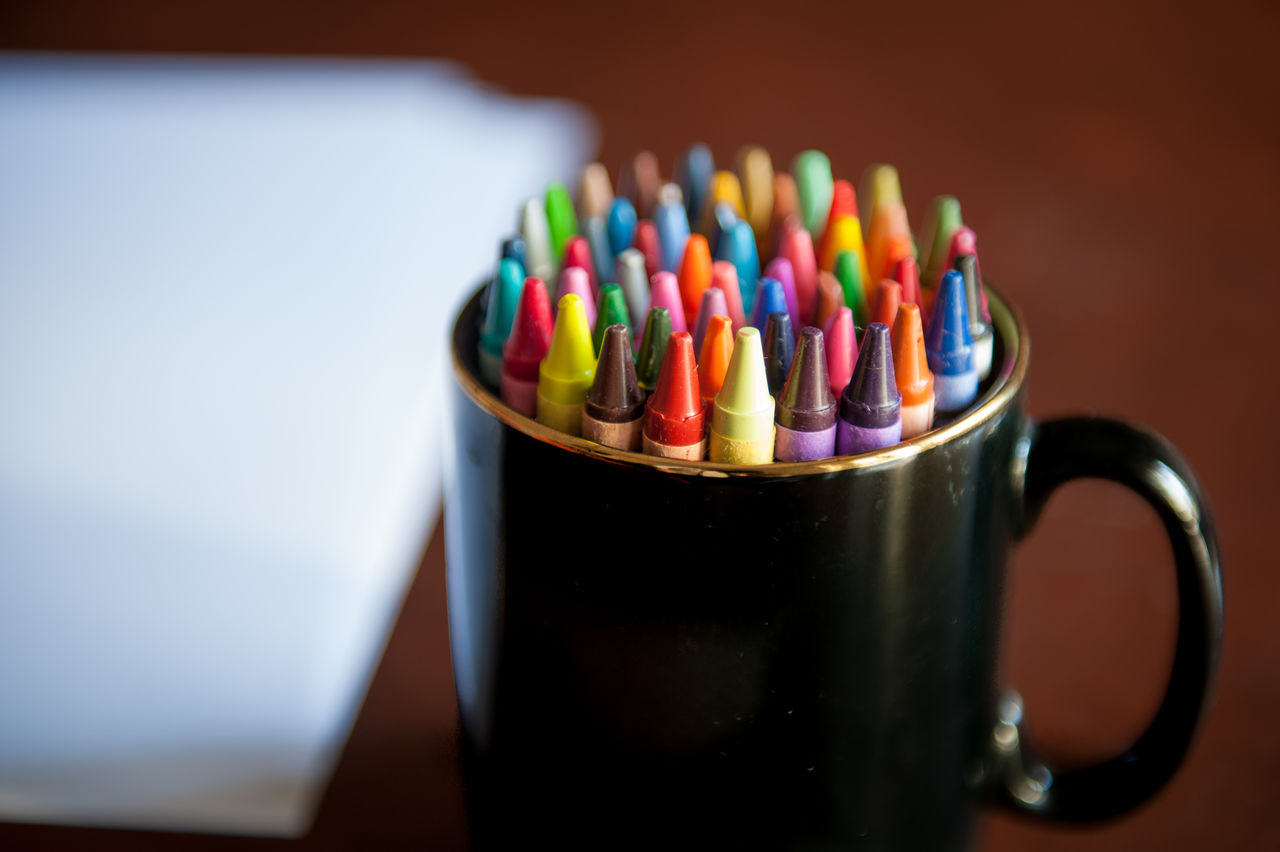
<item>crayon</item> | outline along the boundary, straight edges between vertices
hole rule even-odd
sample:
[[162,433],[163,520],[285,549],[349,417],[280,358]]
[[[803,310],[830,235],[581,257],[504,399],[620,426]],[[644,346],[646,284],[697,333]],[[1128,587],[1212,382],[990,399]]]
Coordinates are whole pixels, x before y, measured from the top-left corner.
[[776,398],[781,391],[788,377],[794,357],[796,345],[789,312],[774,312],[769,315],[765,326],[763,348],[766,378],[770,394]]
[[746,146],[738,152],[736,168],[743,194],[745,219],[751,225],[758,245],[768,244],[770,220],[773,207],[773,165],[768,151],[761,146]]
[[580,435],[583,407],[594,377],[596,362],[591,339],[591,332],[581,298],[571,293],[560,298],[548,353],[539,367],[536,397],[536,419],[541,423],[571,435]]
[[834,456],[836,448],[838,410],[837,396],[832,393],[827,375],[823,333],[813,327],[806,327],[802,332],[792,367],[778,400],[776,422],[775,456],[778,461],[788,462],[817,460]]
[[760,269],[753,231],[748,223],[740,220],[733,227],[722,241],[724,249],[718,259],[730,261],[736,268],[742,303],[746,313],[752,310]]
[[800,323],[811,323],[816,304],[817,272],[817,265],[810,234],[793,221],[784,226],[779,248],[778,256],[787,259],[791,264],[794,278],[797,301],[798,318]]
[[881,323],[890,328],[895,321],[898,309],[901,302],[902,287],[899,283],[891,279],[881,279],[871,313],[871,321]]
[[814,325],[821,328],[825,328],[827,322],[836,312],[845,307],[844,292],[835,276],[829,272],[821,271],[818,277],[818,296],[814,314]]
[[711,316],[703,344],[697,359],[697,369],[701,396],[704,404],[709,410],[712,402],[722,386],[734,349],[735,337],[729,317],[722,315]]
[[904,302],[900,307],[891,334],[891,340],[896,381],[902,400],[901,414],[903,439],[908,440],[924,433],[931,429],[935,406],[934,381],[928,366],[919,304]]
[[585,166],[580,177],[578,196],[578,214],[580,220],[606,217],[614,199],[613,189],[607,168],[599,162],[593,162]]
[[592,341],[595,357],[599,356],[606,330],[615,325],[624,325],[629,335],[631,331],[631,320],[623,291],[618,284],[608,283],[601,287],[597,316],[593,326]]
[[826,370],[833,395],[839,396],[852,378],[859,353],[851,309],[845,307],[838,310],[829,320],[823,331],[826,356]]
[[686,317],[696,317],[702,298],[703,292],[709,288],[712,275],[712,260],[705,236],[695,233],[687,238],[679,265],[678,282]]
[[779,253],[783,234],[787,222],[794,217],[799,222],[800,216],[798,193],[794,178],[787,172],[774,172],[773,193],[774,204],[771,218],[768,254],[775,255]]
[[[829,242],[832,236],[836,220],[842,217],[849,216],[858,219],[857,200],[856,193],[851,183],[843,179],[833,181],[831,204],[822,231],[821,236],[816,244],[817,254],[819,258],[826,256],[829,250]],[[839,252],[831,252],[833,257]],[[859,224],[859,236],[861,232]]]
[[547,187],[545,199],[546,216],[549,227],[553,252],[557,259],[563,257],[565,246],[569,238],[577,234],[578,228],[577,218],[567,189],[562,183],[554,182]]
[[775,312],[787,312],[787,306],[781,284],[777,280],[768,278],[761,278],[758,285],[750,325],[763,333],[769,315]]
[[[982,286],[983,279],[976,244],[976,235],[973,230],[967,227],[962,227],[954,233],[948,252],[944,271],[956,268],[956,260],[960,257],[971,254],[974,258],[976,280],[983,319],[989,324],[991,320],[985,291]],[[937,286],[933,289],[936,296]],[[940,287],[941,279],[937,283]]]
[[675,161],[674,178],[682,188],[687,217],[691,223],[697,221],[701,215],[708,195],[710,182],[715,170],[712,153],[708,146],[703,143],[696,143]]
[[578,235],[573,235],[566,240],[562,255],[562,270],[575,267],[583,269],[587,274],[592,296],[598,293],[600,282],[588,242],[585,237]]
[[504,240],[501,245],[501,257],[513,259],[518,262],[522,271],[522,280],[527,274],[527,258],[525,244],[523,238],[518,235],[515,235]]
[[925,227],[921,234],[921,246],[924,253],[921,258],[922,280],[931,286],[940,279],[954,233],[963,225],[959,201],[952,196],[939,196],[933,201]]
[[735,224],[739,221],[739,217],[734,213],[731,205],[724,201],[714,205],[710,228],[706,235],[709,247],[715,256],[720,256],[721,252],[725,250],[725,235],[730,232]]
[[510,334],[525,277],[518,262],[510,258],[504,258],[499,262],[498,271],[488,287],[489,294],[480,334],[479,359],[482,377],[494,388],[500,385],[503,354],[503,345]]
[[667,343],[656,386],[646,405],[642,435],[642,448],[645,453],[671,459],[701,460],[705,451],[705,411],[701,397],[691,337],[687,332],[673,332]]
[[843,456],[876,450],[898,443],[902,438],[901,397],[896,385],[888,328],[883,323],[873,322],[867,329],[852,378],[841,395],[839,420],[837,424],[837,452]]
[[793,269],[789,260],[784,257],[775,257],[768,265],[763,273],[762,277],[775,279],[780,283],[786,303],[792,330],[800,329],[799,309]]
[[759,330],[748,326],[737,333],[724,381],[713,401],[708,446],[710,461],[738,464],[763,464],[771,462],[774,454],[775,404],[768,391]]
[[945,273],[934,303],[933,315],[926,331],[925,342],[928,365],[933,374],[937,411],[947,413],[962,410],[976,399],[978,384],[978,374],[973,361],[973,344],[970,329],[963,275],[959,272],[952,270]]
[[673,272],[677,270],[685,249],[685,244],[690,235],[689,223],[682,202],[667,200],[659,203],[655,211],[653,222],[658,234],[663,269]]
[[525,269],[527,275],[545,280],[553,280],[556,270],[556,263],[551,241],[550,231],[543,202],[539,199],[529,199],[522,208],[519,225],[519,234],[525,245],[526,259]]
[[656,385],[668,340],[672,334],[669,310],[662,307],[654,307],[648,311],[644,323],[640,346],[636,354],[637,381],[642,391],[648,394],[652,392]]
[[660,271],[650,278],[650,307],[659,306],[667,308],[670,313],[672,328],[673,332],[683,332],[688,330],[686,318],[676,276],[668,271]]
[[791,172],[796,182],[803,225],[813,239],[820,236],[830,209],[834,189],[832,171],[829,159],[821,151],[807,150],[798,155],[792,163]]
[[637,224],[634,240],[634,247],[640,251],[644,258],[646,273],[650,278],[663,269],[662,264],[660,243],[658,233],[653,223],[648,220],[640,220]]
[[837,257],[834,273],[844,293],[845,302],[853,311],[855,323],[859,327],[864,327],[869,322],[870,312],[870,301],[867,296],[861,275],[859,255],[851,251],[843,251]]
[[[913,245],[909,236],[901,234],[895,234],[887,240],[883,261],[884,267],[881,273],[881,278],[893,278],[897,280],[894,273],[900,263],[909,257],[914,260]],[[906,295],[904,286],[904,301]]]
[[503,346],[503,360],[500,377],[500,396],[503,402],[524,415],[532,417],[536,414],[536,396],[540,363],[548,352],[553,328],[551,305],[545,284],[542,279],[533,276],[526,278],[518,301],[511,332]]
[[641,151],[632,158],[625,160],[620,171],[616,194],[631,199],[640,219],[650,219],[656,205],[658,191],[662,182],[657,157],[652,152]]
[[977,269],[977,255],[967,254],[955,258],[955,269],[960,272],[964,280],[970,330],[973,343],[974,361],[979,381],[985,380],[990,374],[993,358],[994,333],[991,325],[986,317],[984,294]]
[[611,280],[614,262],[614,256],[608,240],[605,220],[601,217],[592,217],[582,221],[582,230],[593,260],[596,281],[602,283]]
[[594,379],[582,411],[581,433],[585,439],[622,450],[640,451],[645,395],[638,385],[632,353],[630,330],[621,323],[606,328]]
[[909,303],[922,305],[922,297],[920,285],[919,268],[914,257],[909,254],[898,259],[889,277],[901,283],[901,304]]
[[738,280],[736,267],[728,261],[718,260],[713,263],[711,287],[721,290],[724,294],[727,313],[733,323],[735,333],[746,325],[746,317],[742,302],[740,286]]
[[708,187],[708,192],[704,207],[700,212],[698,230],[705,235],[709,233],[711,217],[716,206],[721,203],[727,203],[737,219],[745,219],[745,209],[740,182],[734,172],[721,170],[714,173]]
[[701,352],[704,339],[711,317],[718,314],[728,316],[724,290],[714,287],[709,287],[703,292],[701,302],[696,314],[696,318],[693,335],[694,347],[696,352]]
[[892,166],[881,165],[870,168],[865,178],[869,185],[860,194],[864,203],[870,198],[870,212],[861,216],[866,228],[865,239],[868,267],[872,275],[885,275],[889,241],[895,236],[901,236],[910,241],[911,235],[897,171]]
[[828,271],[833,271],[838,255],[845,251],[854,251],[860,259],[866,255],[859,219],[850,215],[842,215],[835,219],[825,234],[822,249],[819,256],[819,268]]
[[[615,261],[615,279],[622,289],[627,302],[628,312],[631,317],[643,320],[649,309],[649,277],[645,270],[643,256],[637,249],[629,248],[619,254]],[[637,336],[642,329],[637,328]]]
[[668,182],[661,185],[658,192],[657,202],[658,206],[667,203],[673,203],[679,205],[683,210],[684,204],[683,192],[679,184],[672,182]]
[[589,277],[586,270],[576,266],[567,266],[562,270],[555,296],[555,303],[557,308],[564,296],[571,293],[576,295],[581,299],[589,326],[593,326],[596,320],[597,308],[594,295],[591,289]]
[[625,250],[631,247],[634,241],[637,224],[637,216],[632,202],[624,197],[618,197],[614,201],[609,210],[606,226],[611,252],[615,258]]

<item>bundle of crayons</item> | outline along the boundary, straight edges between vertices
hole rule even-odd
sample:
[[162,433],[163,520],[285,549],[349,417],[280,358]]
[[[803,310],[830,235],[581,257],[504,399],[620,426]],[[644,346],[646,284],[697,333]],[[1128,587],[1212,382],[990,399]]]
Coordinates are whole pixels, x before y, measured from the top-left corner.
[[[896,170],[883,164],[868,168],[861,187],[862,209],[851,182],[834,179],[828,158],[818,150],[800,153],[788,173],[776,172],[764,148],[742,149],[733,170],[717,171],[709,148],[696,144],[677,160],[673,181],[662,180],[656,156],[644,152],[622,166],[616,197],[606,167],[592,162],[582,173],[576,208],[566,187],[557,183],[522,207],[518,235],[504,241],[497,273],[486,289],[478,354],[482,376],[512,408],[558,430],[613,447],[677,459],[749,464],[813,460],[880,449],[931,430],[935,418],[968,408],[992,366],[993,335],[972,230],[963,225],[957,199],[939,196],[918,242],[912,236]],[[546,282],[558,281],[553,304]],[[774,258],[760,271],[760,252]]]

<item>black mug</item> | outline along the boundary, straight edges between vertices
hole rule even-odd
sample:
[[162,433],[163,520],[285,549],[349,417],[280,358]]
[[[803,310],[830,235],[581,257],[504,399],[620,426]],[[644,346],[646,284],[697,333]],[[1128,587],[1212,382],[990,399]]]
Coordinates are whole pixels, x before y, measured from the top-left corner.
[[[506,406],[481,383],[476,354],[480,294],[463,308],[453,331],[452,439],[445,504],[450,632],[462,727],[462,759],[471,835],[476,848],[612,848],[956,850],[970,847],[977,810],[988,802],[1059,820],[1095,820],[1130,809],[1155,793],[1175,772],[1205,715],[1219,656],[1223,614],[1218,546],[1208,509],[1188,465],[1162,438],[1119,422],[1094,417],[1032,423],[1023,407],[1030,350],[1025,326],[994,292],[995,365],[974,406],[952,422],[882,452],[810,462],[746,467],[666,460],[608,448],[546,428]],[[1177,648],[1164,699],[1146,731],[1126,752],[1091,768],[1058,773],[1030,754],[1020,733],[1021,701],[995,683],[1004,580],[1009,554],[1056,486],[1079,477],[1104,477],[1133,488],[1157,511],[1173,546],[1179,599]]]

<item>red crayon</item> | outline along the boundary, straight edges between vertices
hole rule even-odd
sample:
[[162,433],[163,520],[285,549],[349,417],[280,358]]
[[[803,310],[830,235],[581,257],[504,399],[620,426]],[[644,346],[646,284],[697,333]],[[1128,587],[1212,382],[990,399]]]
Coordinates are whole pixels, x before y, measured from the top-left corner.
[[901,284],[901,302],[922,305],[922,301],[918,263],[913,255],[908,254],[897,261],[890,277]]
[[833,182],[832,202],[824,230],[820,239],[817,253],[819,257],[825,257],[827,253],[827,243],[830,238],[831,224],[840,216],[846,215],[858,218],[856,194],[853,186],[848,180],[840,179]]
[[589,245],[585,237],[576,235],[569,238],[565,245],[562,268],[577,267],[585,270],[591,289],[592,298],[598,299],[600,283],[597,277]]
[[652,221],[642,220],[637,223],[633,245],[643,254],[646,274],[650,278],[662,269],[661,252],[660,242],[656,228]]
[[647,403],[642,438],[643,452],[670,459],[701,460],[705,452],[705,412],[701,396],[691,335],[686,332],[673,332],[668,341],[655,390]]
[[[914,259],[914,248],[909,235],[900,234],[892,237],[886,242],[883,268],[880,274],[882,278],[892,278],[894,271],[902,260],[908,257]],[[871,270],[873,275],[876,270]]]
[[544,281],[535,277],[528,277],[525,281],[517,305],[511,332],[503,346],[503,359],[500,377],[500,396],[505,403],[526,416],[535,417],[540,363],[548,352],[554,325],[549,298]]
[[878,287],[876,297],[871,316],[871,322],[880,322],[891,328],[902,300],[902,285],[891,279],[882,279]]

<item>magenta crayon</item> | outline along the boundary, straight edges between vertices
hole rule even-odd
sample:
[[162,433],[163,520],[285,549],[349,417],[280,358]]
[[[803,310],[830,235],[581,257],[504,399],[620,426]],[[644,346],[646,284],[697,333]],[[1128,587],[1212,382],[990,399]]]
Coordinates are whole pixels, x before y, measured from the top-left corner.
[[634,247],[640,251],[644,258],[646,273],[650,278],[662,269],[662,264],[660,243],[657,231],[653,223],[648,220],[642,220],[637,223],[634,240]]
[[882,323],[873,322],[866,331],[852,378],[841,395],[839,420],[837,426],[837,450],[842,456],[872,451],[896,444],[902,439],[901,396],[896,384],[890,341],[890,329]]
[[724,293],[727,313],[732,322],[735,333],[747,324],[742,302],[736,267],[728,261],[715,261],[712,266],[712,280],[711,287],[719,289]]
[[615,280],[622,289],[626,300],[629,314],[634,321],[639,320],[641,325],[635,328],[637,338],[643,333],[643,321],[649,311],[649,277],[645,269],[643,256],[637,249],[629,248],[619,254],[615,261]]
[[642,449],[646,453],[666,458],[686,460],[701,460],[705,452],[705,411],[701,396],[691,336],[686,332],[673,332],[668,340],[656,386],[646,405],[642,435]]
[[652,276],[650,283],[650,307],[666,307],[670,313],[673,332],[686,332],[688,328],[677,277],[673,273],[666,271],[660,271]]
[[656,307],[648,311],[644,323],[643,330],[636,356],[637,381],[642,391],[647,395],[653,391],[656,385],[668,341],[671,335],[670,313],[666,308]]
[[587,272],[591,293],[594,298],[598,293],[600,283],[591,253],[591,249],[585,237],[578,235],[573,235],[567,239],[564,245],[562,269],[577,267]]
[[562,270],[555,296],[555,303],[557,307],[564,296],[570,293],[577,295],[582,301],[589,325],[594,326],[597,310],[594,294],[590,286],[589,274],[586,269],[576,266],[567,266]]
[[712,404],[708,440],[708,455],[711,461],[738,464],[765,464],[773,461],[775,429],[775,403],[768,390],[759,331],[751,326],[737,332],[732,348],[732,355],[721,387]]
[[791,327],[797,334],[801,327],[793,268],[789,260],[783,257],[775,257],[767,266],[761,277],[770,278],[778,281],[782,287],[787,306]]
[[978,391],[978,373],[973,361],[973,344],[970,329],[963,275],[951,269],[944,274],[934,305],[933,315],[925,333],[925,343],[928,365],[933,375],[937,410],[944,413],[960,411],[973,402]]
[[718,314],[728,316],[728,312],[723,289],[709,287],[702,292],[701,303],[697,311],[693,335],[695,351],[700,353],[708,325],[712,316]]
[[985,380],[991,371],[993,356],[994,333],[985,309],[985,296],[977,270],[977,255],[968,254],[957,257],[955,261],[955,269],[964,277],[966,298],[971,335],[973,342],[975,367],[978,373],[979,381]]
[[785,384],[777,401],[775,455],[778,461],[790,462],[816,460],[834,456],[836,448],[838,409],[837,396],[832,393],[827,373],[823,334],[815,327],[806,327],[801,333],[798,348]]
[[849,308],[843,307],[830,317],[827,326],[823,329],[826,358],[826,370],[830,383],[830,389],[834,395],[839,396],[852,378],[858,356],[858,349],[852,312]]
[[793,271],[798,313],[800,323],[812,323],[817,293],[817,264],[811,234],[796,223],[785,227],[777,256],[787,259],[790,263]]
[[586,399],[582,414],[582,436],[588,440],[623,450],[640,451],[645,395],[638,385],[632,352],[630,331],[624,324],[616,324],[608,327],[605,332],[593,383]]
[[902,398],[902,439],[911,439],[931,429],[935,406],[934,381],[928,365],[919,305],[905,302],[900,307],[891,334],[896,381]]
[[789,314],[781,311],[770,314],[767,319],[763,337],[763,347],[766,376],[770,394],[776,398],[781,391],[789,374],[794,357],[796,345]]
[[503,346],[503,360],[500,377],[500,396],[505,403],[526,416],[533,417],[536,413],[536,400],[539,365],[548,352],[554,324],[549,297],[544,283],[541,278],[530,277],[525,280],[517,305],[511,332]]
[[778,311],[787,312],[787,306],[781,284],[776,280],[768,278],[761,278],[758,285],[752,314],[751,325],[763,334],[769,315]]

